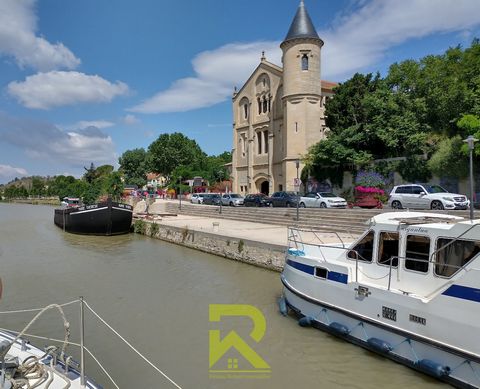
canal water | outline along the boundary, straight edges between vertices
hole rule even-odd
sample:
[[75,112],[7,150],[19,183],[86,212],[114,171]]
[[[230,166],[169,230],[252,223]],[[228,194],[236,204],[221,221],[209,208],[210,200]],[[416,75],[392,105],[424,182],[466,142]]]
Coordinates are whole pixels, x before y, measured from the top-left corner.
[[[0,272],[4,285],[4,294],[0,306],[0,311],[46,306],[51,303],[64,303],[81,296],[130,342],[183,388],[435,388],[445,386],[430,378],[314,329],[301,328],[293,317],[283,317],[278,313],[276,301],[281,293],[281,284],[277,273],[134,234],[115,237],[95,237],[71,235],[53,225],[53,207],[0,204]],[[121,388],[170,388],[174,387],[130,351],[91,315],[86,313],[86,344],[102,362]],[[222,338],[233,330],[271,366],[271,372],[265,379],[251,373],[247,378],[214,378],[209,375],[209,330],[220,329]],[[266,318],[266,333],[258,344],[251,337],[252,321],[243,317],[225,318],[220,322],[209,322],[209,304],[247,304],[256,306]],[[34,334],[62,338],[62,323],[57,313],[52,312],[40,319],[29,332]],[[33,317],[33,313],[0,316],[0,327],[20,330]],[[250,367],[234,348],[222,356],[215,367],[227,369],[228,358],[236,358],[239,370]],[[72,328],[72,340],[78,341],[78,323],[79,309],[77,305],[65,307]],[[107,388],[113,387],[92,361],[87,359],[87,373]],[[46,341],[32,341],[39,346],[44,346]],[[78,353],[72,349],[71,353],[77,357]]]

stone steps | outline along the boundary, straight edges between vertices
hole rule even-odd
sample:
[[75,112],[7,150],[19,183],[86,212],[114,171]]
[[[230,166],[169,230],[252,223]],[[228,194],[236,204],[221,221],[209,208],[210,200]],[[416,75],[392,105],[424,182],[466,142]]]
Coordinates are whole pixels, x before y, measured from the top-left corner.
[[[376,215],[383,212],[392,212],[395,210],[387,209],[331,209],[303,208],[299,209],[299,221],[296,220],[296,214],[297,210],[294,208],[267,208],[245,207],[233,207],[223,206],[221,215],[219,206],[201,205],[195,205],[182,202],[182,208],[180,211],[178,203],[165,203],[165,208],[167,212],[203,217],[220,218],[285,226],[294,225],[302,228],[325,231],[361,233],[365,230],[367,220]],[[468,218],[468,211],[440,211],[446,213]],[[426,212],[438,213],[438,211],[428,211]]]

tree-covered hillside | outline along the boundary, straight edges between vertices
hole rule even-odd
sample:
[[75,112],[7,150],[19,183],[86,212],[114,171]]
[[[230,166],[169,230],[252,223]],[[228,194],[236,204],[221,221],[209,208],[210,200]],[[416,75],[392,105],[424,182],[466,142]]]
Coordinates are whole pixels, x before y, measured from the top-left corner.
[[[361,168],[367,168],[384,173],[396,170],[407,180],[424,180],[434,175],[462,178],[467,175],[467,148],[462,140],[471,134],[480,139],[480,41],[476,38],[470,46],[464,49],[460,46],[451,48],[441,55],[429,55],[417,61],[409,60],[391,65],[388,74],[383,78],[378,74],[357,74],[336,88],[334,98],[328,101],[326,107],[326,123],[330,130],[328,138],[314,145],[306,156],[307,170],[319,179],[329,178],[335,183],[340,184],[341,172],[348,170],[354,172]],[[480,144],[475,149],[476,158],[480,157]]]

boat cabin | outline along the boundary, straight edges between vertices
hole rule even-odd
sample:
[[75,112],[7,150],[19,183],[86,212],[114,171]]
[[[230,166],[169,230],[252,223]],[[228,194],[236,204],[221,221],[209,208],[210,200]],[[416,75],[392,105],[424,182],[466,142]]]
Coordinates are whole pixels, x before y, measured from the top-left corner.
[[[477,271],[471,271],[480,254],[480,220],[469,221],[457,216],[410,212],[396,212],[377,215],[371,219],[369,227],[363,235],[352,244],[312,244],[297,241],[293,247],[290,243],[289,254],[299,250],[302,257],[317,262],[315,266],[315,274],[327,277],[328,271],[346,275],[349,282],[356,282],[378,288],[383,288],[403,294],[428,300],[435,296],[447,284],[453,284],[453,280],[463,277],[478,277]],[[475,268],[480,268],[477,263]]]
[[65,197],[64,197],[61,203],[62,206],[65,207],[79,207],[81,204],[81,202],[79,198]]

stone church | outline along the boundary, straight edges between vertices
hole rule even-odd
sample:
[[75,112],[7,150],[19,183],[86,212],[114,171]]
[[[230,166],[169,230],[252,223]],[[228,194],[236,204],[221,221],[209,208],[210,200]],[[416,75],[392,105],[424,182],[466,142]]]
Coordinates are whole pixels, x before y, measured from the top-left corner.
[[325,125],[324,109],[325,101],[333,95],[332,88],[337,84],[321,80],[321,50],[324,43],[318,35],[302,0],[285,39],[281,44],[283,68],[267,61],[263,53],[259,64],[242,88],[233,94],[233,121],[232,176],[234,192],[244,194],[261,192],[267,194],[284,190],[294,190],[295,179],[303,167],[302,158],[307,152],[309,147],[325,138],[327,129]]

